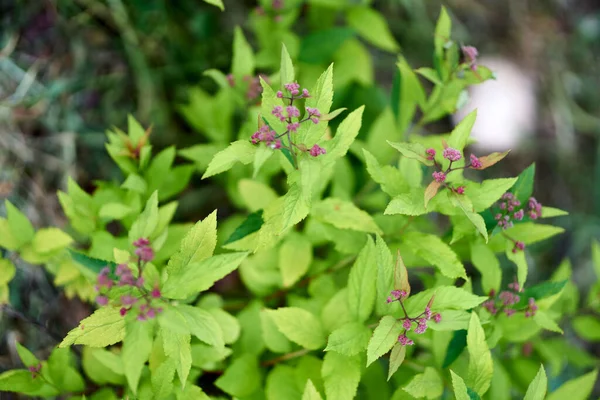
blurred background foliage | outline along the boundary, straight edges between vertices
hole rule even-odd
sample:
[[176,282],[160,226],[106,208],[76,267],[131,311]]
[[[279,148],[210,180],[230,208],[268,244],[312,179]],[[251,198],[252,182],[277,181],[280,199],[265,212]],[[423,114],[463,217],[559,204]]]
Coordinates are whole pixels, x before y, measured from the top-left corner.
[[[235,27],[239,25],[256,54],[256,73],[272,74],[277,68],[280,43],[284,41],[299,66],[303,86],[309,86],[330,62],[335,62],[335,108],[367,105],[362,131],[366,132],[389,103],[398,51],[413,68],[431,65],[434,26],[440,7],[440,1],[396,0],[225,0],[225,12],[200,0],[4,0],[0,5],[0,198],[9,198],[39,226],[65,223],[55,193],[66,186],[68,175],[73,177],[85,188],[93,191],[95,179],[112,179],[120,174],[104,149],[106,128],[126,126],[128,113],[133,115],[145,126],[153,125],[151,139],[156,151],[174,143],[180,150],[210,140],[196,115],[227,113],[236,133],[244,120],[244,106],[226,111],[213,102],[204,106],[202,101],[218,91],[216,81],[202,73],[210,68],[229,73]],[[462,43],[476,46],[484,57],[509,61],[531,86],[535,102],[526,131],[516,133],[512,156],[494,168],[493,176],[514,176],[533,161],[537,166],[535,195],[540,201],[569,211],[571,216],[557,221],[568,233],[533,248],[537,279],[549,277],[565,257],[571,259],[575,281],[585,293],[591,281],[590,239],[600,237],[600,10],[600,3],[594,0],[478,0],[451,0],[444,2],[452,16],[454,35]],[[177,220],[199,220],[218,206],[220,215],[228,215],[235,206],[227,204],[226,192],[216,182],[202,181],[195,175],[182,198]],[[58,313],[62,302],[40,270],[32,270],[27,289],[39,289],[35,301]],[[376,30],[366,17],[347,8],[361,5],[377,11],[386,19],[390,34]],[[453,120],[446,119],[426,128],[436,132],[449,132]],[[590,351],[600,356],[600,348],[589,345]],[[494,138],[486,137],[487,147],[494,147]],[[191,110],[186,113],[181,106],[191,101]],[[249,91],[254,75],[245,84]],[[252,104],[252,96],[248,93],[247,104]],[[492,109],[496,100],[489,94]]]

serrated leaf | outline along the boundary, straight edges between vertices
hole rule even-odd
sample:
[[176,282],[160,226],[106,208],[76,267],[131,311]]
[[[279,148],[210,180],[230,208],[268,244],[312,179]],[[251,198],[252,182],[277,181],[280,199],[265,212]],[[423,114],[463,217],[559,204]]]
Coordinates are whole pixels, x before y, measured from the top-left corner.
[[535,314],[533,318],[537,325],[545,329],[562,334],[563,330],[559,326],[550,316],[547,312],[539,310]]
[[291,83],[295,81],[295,77],[294,68],[291,58],[284,43],[282,44],[281,55],[280,80],[281,81],[280,86],[283,90],[284,84]]
[[347,356],[353,356],[365,350],[369,341],[371,334],[370,330],[362,323],[356,322],[352,322],[342,326],[331,333],[328,339],[327,348],[326,346],[325,351],[334,351]]
[[98,214],[100,218],[104,218],[112,220],[120,220],[132,213],[134,210],[130,207],[124,204],[120,203],[108,203],[103,205],[100,209]]
[[546,398],[546,400],[561,400],[565,399],[576,400],[584,400],[589,399],[590,394],[591,394],[598,374],[598,370],[594,370],[589,373],[574,379],[572,379],[563,384],[557,389],[549,394]]
[[106,306],[97,310],[90,316],[80,321],[79,326],[71,330],[60,344],[59,347],[66,347],[75,344],[80,344],[92,347],[106,347],[122,340],[125,336],[125,320],[120,314],[119,309]]
[[390,356],[388,375],[387,380],[389,381],[392,376],[398,369],[404,361],[406,353],[406,346],[401,345],[400,343],[396,343],[392,349]]
[[471,397],[469,396],[467,387],[464,381],[460,376],[456,374],[450,369],[451,374],[452,382],[454,393],[456,400],[471,400]]
[[473,126],[475,122],[477,115],[477,110],[474,110],[461,120],[457,126],[452,131],[448,140],[448,146],[452,148],[456,149],[462,152],[466,146]]
[[194,226],[186,235],[181,242],[179,249],[169,260],[167,267],[167,272],[171,275],[179,273],[183,269],[187,268],[190,264],[200,262],[212,256],[217,242],[217,236],[216,221],[217,211],[215,210],[203,220],[197,222]]
[[431,367],[426,367],[423,373],[415,375],[411,382],[403,389],[408,393],[413,396],[418,398],[425,397],[428,399],[439,399],[443,392],[443,382],[437,371]]
[[367,242],[359,254],[350,271],[348,279],[348,301],[349,309],[355,319],[360,322],[366,321],[371,314],[376,296],[376,282],[377,270],[373,266],[373,261],[376,257],[375,246],[372,239],[368,237]]
[[159,220],[158,211],[158,194],[155,190],[148,200],[143,211],[135,221],[132,226],[129,232],[129,241],[132,243],[141,238],[145,238],[149,239],[154,232]]
[[291,287],[307,272],[312,262],[312,258],[313,250],[310,241],[302,235],[298,234],[291,234],[283,242],[279,250],[279,266],[281,273],[284,287]]
[[390,31],[385,18],[377,11],[367,6],[356,6],[350,8],[346,15],[348,24],[356,30],[360,36],[373,45],[381,49],[391,52],[395,52],[400,48]]
[[42,228],[35,233],[32,244],[33,249],[36,253],[43,254],[49,253],[58,250],[62,249],[70,245],[74,241],[70,236],[59,229],[50,227],[52,228]]
[[325,336],[320,322],[313,314],[303,309],[295,307],[284,307],[273,310],[267,310],[268,313],[275,323],[280,331],[289,339],[307,349],[317,349],[322,347],[325,343]]
[[205,2],[209,4],[213,5],[217,7],[222,11],[224,11],[224,5],[222,0],[202,0]]
[[370,215],[366,212],[361,210],[352,203],[344,200],[332,198],[328,198],[318,203],[314,204],[311,210],[311,215],[319,220],[330,224],[341,229],[349,229],[361,232],[374,233],[382,234],[382,232]]
[[84,254],[75,251],[69,248],[69,253],[73,260],[77,263],[83,266],[96,274],[98,274],[103,268],[108,267],[111,271],[115,270],[117,264],[111,261],[90,257]]
[[429,302],[431,298],[435,295],[435,300],[431,306],[432,311],[455,310],[467,310],[476,307],[488,299],[488,296],[477,296],[461,288],[450,286],[443,286],[422,291],[409,297],[405,302],[405,307],[409,315],[414,317],[422,312]]
[[578,335],[585,340],[593,342],[600,341],[600,322],[595,316],[589,315],[581,315],[575,317],[572,321],[573,328]]
[[546,394],[547,388],[547,379],[545,371],[543,365],[540,365],[540,369],[533,380],[528,387],[527,391],[523,400],[544,400]]
[[328,352],[325,356],[321,371],[324,382],[325,392],[327,400],[351,400],[355,397],[360,379],[361,375],[360,360],[357,356],[352,357],[348,357],[335,352]]
[[423,164],[427,166],[434,166],[434,161],[427,158],[426,152],[426,148],[420,143],[405,143],[393,142],[387,141],[389,145],[397,150],[404,156],[408,158],[415,159]]
[[5,206],[7,215],[7,219],[11,234],[18,244],[18,248],[28,243],[33,239],[35,232],[33,226],[26,216],[7,200],[5,200]]
[[307,380],[305,388],[303,393],[302,400],[322,400],[322,398],[320,394],[315,387],[311,380]]
[[238,189],[243,200],[249,211],[254,212],[265,208],[278,197],[276,192],[272,188],[261,182],[248,179],[241,179],[238,183]]
[[384,316],[380,321],[378,325],[375,329],[367,347],[367,366],[369,365],[386,353],[397,343],[399,335],[403,331],[402,323],[391,316]]
[[246,237],[251,234],[255,232],[259,231],[264,222],[262,217],[263,213],[263,210],[259,210],[250,214],[249,214],[247,218],[242,222],[225,242],[224,245],[235,242]]
[[525,255],[525,251],[516,249],[518,251],[513,252],[514,247],[514,243],[510,240],[506,240],[506,244],[505,251],[506,257],[511,261],[517,266],[517,280],[520,286],[523,287],[526,281],[528,273],[528,266],[527,261]]
[[493,364],[490,351],[486,342],[485,334],[478,317],[476,313],[472,312],[467,335],[467,347],[469,354],[468,381],[470,386],[481,396],[485,394],[489,388],[493,373]]
[[18,342],[15,341],[15,346],[20,359],[23,364],[27,367],[37,367],[40,362],[36,356],[29,350],[23,346]]
[[471,246],[471,260],[476,269],[480,272],[482,288],[484,293],[489,293],[492,289],[498,294],[500,288],[502,277],[502,272],[500,264],[493,251],[489,247],[482,243],[473,243]]
[[535,173],[535,163],[533,163],[520,174],[517,181],[512,188],[512,192],[522,204],[526,204],[529,198],[533,192],[533,188]]
[[244,354],[238,358],[225,370],[224,374],[215,381],[216,386],[225,392],[233,396],[240,397],[250,396],[254,391],[260,387],[261,383],[260,370],[257,359],[253,356],[249,354]]
[[166,356],[173,361],[183,389],[188,377],[192,363],[192,357],[190,341],[191,341],[191,335],[187,333],[179,333],[170,330],[164,326],[161,326],[162,331],[161,336],[163,340],[163,348]]
[[472,203],[474,212],[481,212],[491,207],[506,192],[516,183],[517,178],[502,178],[498,179],[484,180],[481,184],[469,181],[465,185],[465,192]]
[[[311,97],[306,100],[306,107],[317,108],[322,115],[329,113],[333,99],[333,65],[330,65],[326,71],[321,75],[313,87],[310,91]],[[298,142],[303,144],[309,148],[324,136],[327,127],[327,123],[321,122],[317,124],[309,123],[302,124],[298,132]],[[303,46],[308,37],[306,37],[302,44]],[[301,50],[301,58],[304,52]]]
[[242,29],[238,25],[234,30],[233,52],[231,72],[240,83],[245,76],[250,77],[254,75],[254,58],[253,51],[244,36]]
[[397,131],[401,133],[407,132],[416,112],[417,106],[424,107],[426,99],[425,92],[415,73],[404,57],[401,56],[396,64],[398,71],[395,76],[394,85],[398,89],[392,91],[392,110],[396,117]]
[[248,253],[242,252],[214,256],[197,263],[190,264],[185,268],[176,273],[170,275],[162,289],[162,295],[172,299],[184,299],[193,294],[209,289],[216,281],[221,279],[237,268],[246,257]]
[[251,144],[249,140],[241,140],[232,143],[225,149],[215,154],[202,178],[203,179],[213,176],[231,169],[235,163],[239,162],[245,165],[253,163],[256,150],[255,146]]
[[351,145],[357,136],[361,128],[363,111],[365,106],[361,106],[349,114],[340,124],[333,139],[329,142],[326,143],[327,152],[326,156],[326,160],[333,160],[345,156]]
[[466,278],[466,272],[463,265],[458,258],[455,252],[438,237],[434,235],[425,234],[418,232],[409,232],[404,235],[404,242],[415,254],[437,267],[442,274],[450,278],[457,278],[461,277]]
[[481,163],[481,166],[476,168],[472,167],[471,168],[478,170],[483,170],[492,166],[502,160],[509,154],[510,150],[501,153],[499,152],[495,152],[488,155],[484,156],[478,158]]
[[130,388],[134,394],[137,393],[137,389],[143,368],[150,355],[152,349],[153,337],[153,333],[151,323],[131,323],[126,326],[126,335],[123,340],[123,344],[121,354],[125,375]]

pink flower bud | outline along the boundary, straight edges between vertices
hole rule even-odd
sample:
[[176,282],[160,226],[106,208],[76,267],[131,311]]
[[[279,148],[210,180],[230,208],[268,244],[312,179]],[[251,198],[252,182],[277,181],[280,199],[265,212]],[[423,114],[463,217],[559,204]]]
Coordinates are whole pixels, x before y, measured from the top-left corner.
[[523,219],[524,215],[524,210],[522,209],[514,213],[513,217],[515,220],[519,220],[519,221]]
[[150,243],[150,241],[146,238],[140,238],[132,243],[136,247],[148,246]]
[[428,155],[427,159],[430,160],[434,160],[436,153],[435,149],[431,148],[429,148],[426,150],[426,154]]
[[291,123],[287,124],[287,130],[288,130],[293,133],[296,133],[298,128],[299,128],[299,123],[297,122],[293,123]]
[[478,51],[475,47],[471,46],[462,46],[462,48],[461,49],[465,58],[468,63],[475,63],[478,56]]
[[96,296],[96,303],[101,306],[104,306],[108,304],[108,298],[105,296],[100,295],[102,296]]
[[140,247],[139,248],[135,250],[135,254],[143,261],[144,261],[148,262],[153,260],[154,258],[154,253],[151,247]]
[[434,315],[434,319],[435,323],[440,323],[441,321],[441,314],[437,313]]
[[121,296],[120,301],[121,299],[121,304],[125,306],[130,306],[136,303],[138,299],[128,294],[126,295]]
[[417,328],[416,328],[414,332],[417,334],[420,334],[424,333],[427,329],[427,320],[423,318],[421,319],[419,319]]
[[281,91],[277,91],[276,95],[278,99],[279,97],[280,99],[283,98],[283,92]]
[[287,90],[294,96],[299,94],[300,85],[297,83],[296,83],[292,82],[294,83],[289,83],[284,85],[284,88]]
[[408,331],[411,329],[412,323],[410,319],[405,319],[403,322],[403,328]]
[[445,148],[443,152],[443,157],[451,161],[457,161],[461,159],[462,157],[461,153],[459,150],[452,148]]
[[465,191],[465,187],[464,186],[460,186],[456,189],[456,193],[460,195],[464,194]]
[[309,154],[313,157],[319,157],[317,156],[322,155],[326,154],[326,150],[318,145],[316,144],[310,149]]
[[129,309],[127,309],[124,307],[123,306],[120,310],[120,314],[122,317],[125,316],[128,310]]
[[432,176],[436,182],[441,183],[443,183],[446,179],[446,174],[442,172],[433,172]]
[[161,291],[156,286],[151,292],[151,296],[154,298],[160,298],[161,296]]
[[307,98],[311,97],[309,92],[305,87],[302,91],[302,96],[303,98]]

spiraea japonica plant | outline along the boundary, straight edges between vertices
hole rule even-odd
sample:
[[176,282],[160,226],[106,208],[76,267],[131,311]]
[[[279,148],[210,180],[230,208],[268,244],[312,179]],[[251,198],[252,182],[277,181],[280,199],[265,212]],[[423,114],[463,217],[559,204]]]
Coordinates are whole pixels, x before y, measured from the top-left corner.
[[[12,204],[6,203],[7,217],[0,219],[1,274],[0,299],[9,304],[8,285],[15,271],[14,260],[44,265],[67,295],[95,303],[96,310],[72,329],[44,361],[16,342],[23,367],[0,374],[0,389],[37,397],[83,399],[226,399],[311,400],[447,398],[468,399],[587,399],[597,377],[597,360],[563,337],[563,328],[589,341],[598,340],[599,283],[583,301],[571,279],[571,266],[566,259],[547,282],[531,283],[529,246],[561,233],[562,229],[539,221],[567,214],[534,199],[534,164],[517,177],[484,179],[483,170],[493,175],[496,163],[506,162],[509,153],[475,154],[467,150],[476,113],[470,114],[447,135],[424,134],[428,124],[456,111],[465,101],[466,87],[492,78],[492,72],[477,63],[477,50],[452,41],[449,15],[442,9],[435,32],[434,68],[412,69],[404,58],[399,58],[389,106],[366,131],[360,129],[364,108],[332,110],[335,66],[329,66],[309,88],[285,46],[280,47],[280,70],[272,75],[254,76],[254,56],[240,29],[236,30],[232,74],[210,71],[220,88],[202,115],[195,116],[187,104],[181,112],[199,125],[215,141],[179,152],[196,165],[174,165],[176,151],[172,146],[153,156],[150,133],[131,118],[127,134],[117,129],[108,133],[107,151],[126,177],[120,182],[103,182],[89,195],[72,180],[59,198],[70,225],[66,232],[53,227],[36,230]],[[172,199],[184,190],[195,170],[224,186],[239,212],[223,217],[217,210],[194,224],[172,223],[178,204]],[[241,279],[240,291],[216,291],[212,285],[233,272]],[[246,110],[236,142],[223,143],[219,135],[229,138],[233,128],[231,109]],[[600,246],[592,244],[596,276],[600,276]],[[258,58],[265,68],[272,64],[266,47]],[[565,365],[574,365],[579,375],[564,379]],[[211,109],[223,119],[211,119]],[[551,382],[568,381],[557,387]]]

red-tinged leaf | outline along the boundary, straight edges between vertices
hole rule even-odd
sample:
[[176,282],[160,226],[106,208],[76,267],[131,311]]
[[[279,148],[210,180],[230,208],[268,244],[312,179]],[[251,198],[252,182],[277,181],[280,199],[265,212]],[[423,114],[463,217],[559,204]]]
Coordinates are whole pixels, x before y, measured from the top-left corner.
[[502,153],[496,152],[490,154],[486,156],[480,157],[479,159],[482,165],[482,166],[478,168],[473,168],[479,170],[483,170],[497,163],[503,159],[509,154],[510,150],[507,151]]
[[429,202],[437,193],[441,185],[441,183],[435,180],[433,180],[425,190],[424,203],[426,209]]
[[444,139],[442,139],[442,144],[444,149],[447,149],[449,146],[446,140]]
[[411,289],[408,278],[408,274],[407,269],[402,258],[399,249],[397,253],[397,258],[394,270],[394,289],[404,291],[406,292],[406,297],[410,296]]
[[348,109],[346,108],[339,108],[327,114],[323,115],[318,119],[321,121],[330,121],[332,120],[344,111]]

